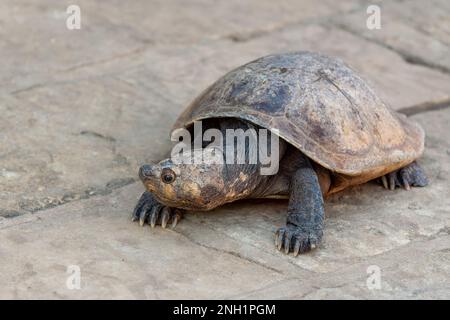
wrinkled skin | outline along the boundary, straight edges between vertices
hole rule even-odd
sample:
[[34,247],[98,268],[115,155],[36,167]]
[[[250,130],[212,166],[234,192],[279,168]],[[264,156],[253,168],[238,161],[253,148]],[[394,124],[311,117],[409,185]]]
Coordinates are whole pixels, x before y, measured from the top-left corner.
[[[222,172],[224,169],[224,164],[212,164],[204,163],[188,164],[182,163],[183,159],[178,159],[179,161],[172,159],[166,159],[155,165],[145,165],[140,168],[139,176],[149,192],[152,192],[157,200],[169,206],[190,210],[210,210],[224,203],[227,197],[224,178]],[[194,154],[194,159],[201,159],[202,150],[197,150],[193,152]]]

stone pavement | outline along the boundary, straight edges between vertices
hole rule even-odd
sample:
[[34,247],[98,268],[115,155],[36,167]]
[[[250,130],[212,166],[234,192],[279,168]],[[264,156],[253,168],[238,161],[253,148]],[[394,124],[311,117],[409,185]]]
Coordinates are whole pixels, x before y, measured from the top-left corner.
[[[245,1],[132,1],[72,1],[81,7],[81,30],[66,29],[66,4],[56,0],[3,0],[0,4],[0,56],[2,63],[0,96],[0,298],[294,298],[450,298],[450,3],[445,0],[422,1],[414,0],[381,3],[381,30],[368,30],[366,8],[374,1]],[[425,154],[420,161],[431,179],[430,186],[422,189],[387,191],[371,183],[334,195],[326,203],[327,216],[324,242],[320,249],[296,258],[279,253],[274,248],[273,233],[285,220],[286,201],[245,201],[231,204],[210,212],[188,214],[174,230],[142,228],[130,221],[130,213],[143,188],[136,175],[139,164],[159,160],[170,148],[168,133],[177,115],[200,91],[228,70],[263,55],[294,50],[313,50],[342,58],[360,72],[393,108],[407,113],[423,125],[427,135]],[[82,288],[70,291],[66,284],[70,265],[80,266]],[[368,289],[368,266],[377,266],[381,273],[381,289]]]

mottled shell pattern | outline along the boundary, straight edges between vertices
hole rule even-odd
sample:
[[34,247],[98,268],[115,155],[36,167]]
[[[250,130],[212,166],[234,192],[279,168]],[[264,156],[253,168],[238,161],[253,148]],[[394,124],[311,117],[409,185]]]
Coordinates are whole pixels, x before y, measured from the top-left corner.
[[340,181],[333,186],[336,191],[350,185],[367,181],[411,163],[422,154],[424,147],[424,132],[420,126],[405,116],[391,110],[356,72],[340,60],[312,52],[296,52],[266,56],[253,61],[231,71],[218,80],[197,97],[180,116],[174,125],[174,129],[191,125],[194,121],[210,118],[232,117],[246,120],[270,130],[276,129],[279,136],[300,150],[315,162],[335,173]]

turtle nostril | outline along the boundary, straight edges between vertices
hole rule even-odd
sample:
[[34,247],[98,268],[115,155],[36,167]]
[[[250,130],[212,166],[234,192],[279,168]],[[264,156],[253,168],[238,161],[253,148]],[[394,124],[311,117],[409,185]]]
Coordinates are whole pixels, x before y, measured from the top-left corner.
[[145,179],[151,177],[152,175],[152,167],[149,165],[144,165],[140,167],[139,172],[139,176],[141,179]]

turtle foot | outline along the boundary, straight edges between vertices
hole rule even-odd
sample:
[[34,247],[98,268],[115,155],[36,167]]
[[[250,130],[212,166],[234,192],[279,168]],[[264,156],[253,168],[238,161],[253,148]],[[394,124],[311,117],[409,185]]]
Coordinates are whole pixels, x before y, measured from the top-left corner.
[[157,201],[154,197],[150,192],[146,191],[142,195],[137,204],[133,212],[132,217],[132,221],[139,221],[139,224],[142,226],[147,223],[153,228],[157,225],[161,225],[165,229],[168,225],[174,228],[182,217],[182,211],[176,208],[172,208],[165,206]]
[[309,251],[317,247],[320,243],[322,236],[322,232],[316,232],[312,230],[308,231],[303,230],[297,226],[288,223],[285,227],[279,228],[275,234],[275,244],[278,249],[279,250],[287,254],[291,252],[296,256],[300,253],[304,253]]
[[396,187],[402,187],[407,190],[410,190],[411,186],[418,187],[422,187],[427,186],[429,182],[427,177],[423,169],[415,162],[414,162],[400,169],[383,176],[379,179],[384,188],[391,190],[395,190]]

